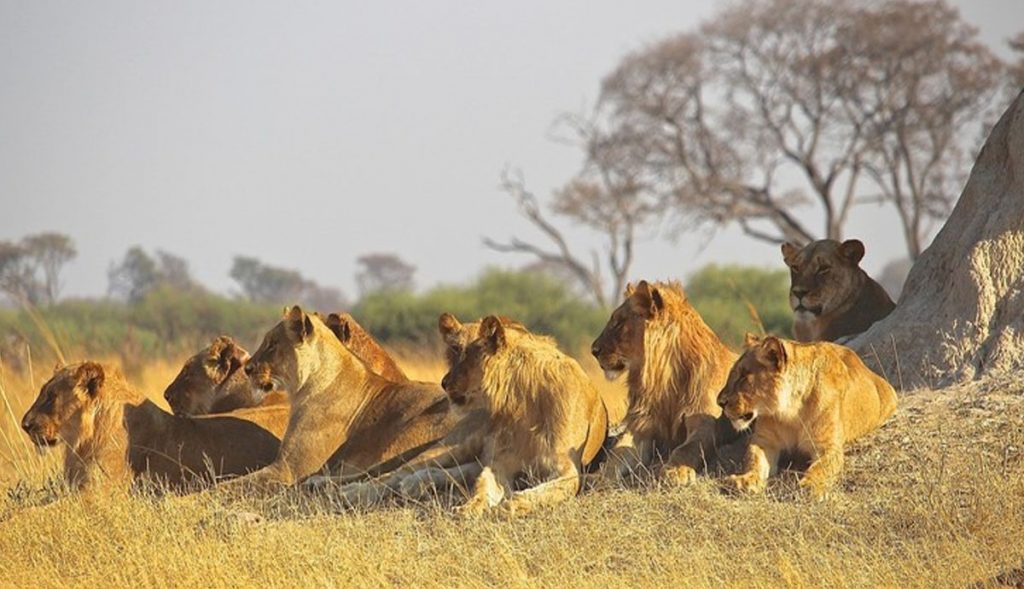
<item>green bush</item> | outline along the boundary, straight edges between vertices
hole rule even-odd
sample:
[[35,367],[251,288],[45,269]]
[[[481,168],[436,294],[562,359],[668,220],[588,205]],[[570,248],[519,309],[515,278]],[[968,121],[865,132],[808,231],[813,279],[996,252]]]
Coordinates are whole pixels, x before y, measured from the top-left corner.
[[366,296],[353,308],[352,313],[363,326],[381,340],[392,344],[431,345],[437,343],[437,317],[444,312],[452,313],[464,321],[475,320],[490,314],[505,315],[522,322],[534,331],[554,336],[566,350],[576,351],[580,345],[588,345],[603,327],[608,315],[607,311],[572,293],[562,284],[544,274],[488,269],[472,284],[464,286],[439,286],[419,295],[406,292],[382,292]]
[[765,332],[791,338],[792,313],[788,304],[789,277],[785,270],[774,270],[756,267],[711,264],[691,275],[685,286],[688,298],[704,319],[728,345],[739,348],[746,332],[761,333],[762,325]]

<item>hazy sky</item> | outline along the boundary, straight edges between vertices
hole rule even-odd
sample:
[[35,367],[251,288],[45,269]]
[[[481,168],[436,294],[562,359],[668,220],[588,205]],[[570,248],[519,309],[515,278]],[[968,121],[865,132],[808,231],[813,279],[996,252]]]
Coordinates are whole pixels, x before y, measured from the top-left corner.
[[[487,264],[520,265],[530,260],[483,249],[480,236],[539,238],[496,185],[506,163],[522,168],[533,191],[545,197],[579,170],[579,152],[547,138],[555,115],[592,105],[600,81],[622,55],[664,35],[690,27],[714,12],[713,1],[347,2],[65,2],[0,0],[0,240],[51,229],[72,235],[81,253],[66,272],[68,294],[105,293],[107,266],[133,244],[187,257],[200,281],[225,292],[233,286],[227,274],[233,255],[248,254],[273,264],[296,268],[311,278],[354,295],[355,258],[364,252],[395,252],[418,267],[418,285],[465,280]],[[681,277],[707,263],[741,261],[780,265],[777,248],[727,232],[685,235],[675,242],[653,239],[640,243],[634,277]],[[859,208],[847,232],[869,244],[865,267],[875,272],[904,248],[889,209]],[[991,45],[1024,28],[1024,0],[962,0],[956,3]],[[590,235],[572,232],[578,246],[599,245]]]

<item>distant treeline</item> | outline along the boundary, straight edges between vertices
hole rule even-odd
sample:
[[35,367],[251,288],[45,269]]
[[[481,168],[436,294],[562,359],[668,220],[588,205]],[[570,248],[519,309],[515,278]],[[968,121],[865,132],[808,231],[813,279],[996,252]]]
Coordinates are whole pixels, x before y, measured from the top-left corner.
[[[52,361],[51,338],[69,358],[121,356],[127,367],[140,365],[150,359],[182,356],[201,347],[218,334],[229,334],[252,348],[281,315],[281,306],[226,297],[206,291],[162,286],[133,302],[104,299],[67,300],[45,308],[0,310],[0,353],[8,363],[25,363],[28,347],[37,362]],[[598,334],[607,320],[610,309],[601,308],[560,281],[544,273],[488,269],[469,285],[442,285],[421,293],[392,289],[366,294],[349,311],[383,343],[396,347],[427,347],[437,345],[436,323],[439,313],[451,312],[468,321],[489,314],[507,315],[523,322],[533,330],[555,336],[568,351],[578,352]],[[761,330],[788,335],[791,316],[787,304],[788,279],[785,271],[733,266],[707,266],[683,282],[690,299],[707,321],[729,345],[738,346],[745,332]],[[314,309],[326,313],[341,309]]]

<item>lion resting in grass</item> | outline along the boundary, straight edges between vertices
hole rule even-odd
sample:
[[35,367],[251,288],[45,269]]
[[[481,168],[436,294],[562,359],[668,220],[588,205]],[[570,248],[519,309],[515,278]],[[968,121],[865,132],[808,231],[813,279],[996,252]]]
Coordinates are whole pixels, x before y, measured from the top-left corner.
[[261,485],[276,484],[291,485],[324,468],[340,476],[363,474],[374,465],[391,461],[397,466],[445,436],[459,420],[449,412],[447,397],[437,385],[414,382],[392,382],[375,373],[343,344],[319,318],[305,313],[297,305],[285,311],[283,320],[266,334],[261,345],[244,366],[253,387],[264,390],[290,390],[291,417],[278,457],[270,466],[232,483]]
[[[478,335],[465,349],[441,383],[453,404],[468,409],[486,409],[488,430],[481,458],[482,470],[467,501],[459,510],[466,515],[476,515],[499,505],[509,512],[527,512],[542,506],[564,501],[578,494],[584,467],[598,455],[607,434],[607,413],[594,386],[578,363],[561,352],[550,338],[535,335],[521,329],[506,328],[498,317],[490,316],[481,321]],[[541,481],[525,490],[512,492],[516,480]]]
[[853,350],[826,342],[802,344],[771,336],[760,338],[747,335],[747,349],[731,370],[727,383],[717,398],[725,415],[737,428],[744,429],[757,420],[747,453],[744,472],[724,479],[727,486],[740,491],[760,492],[764,490],[768,477],[777,471],[780,454],[784,452],[808,456],[811,462],[800,484],[816,498],[823,497],[841,474],[844,445],[876,429],[895,412],[897,403],[894,389],[888,382],[867,368]]
[[[229,336],[219,336],[208,346],[186,361],[182,369],[165,391],[164,397],[177,415],[200,415],[225,412],[247,407],[253,407],[287,402],[287,393],[280,391],[265,392],[252,386],[241,368],[249,357],[249,353]],[[395,383],[409,380],[380,344],[347,313],[339,314],[332,313],[323,321],[347,348],[369,366],[372,371]]]
[[679,483],[690,483],[718,445],[730,442],[735,435],[730,428],[716,427],[716,421],[721,412],[714,397],[724,384],[736,355],[727,348],[688,302],[682,288],[677,282],[640,283],[627,286],[625,301],[613,312],[606,326],[590,349],[609,380],[614,380],[624,371],[628,372],[629,407],[624,421],[625,431],[602,466],[597,482],[599,486],[606,486],[627,476],[635,476],[644,468],[654,466],[665,456],[663,474],[668,480]]
[[391,356],[372,335],[367,332],[349,313],[330,313],[324,321],[325,324],[349,350],[367,364],[371,371],[393,382],[402,382],[410,381]]
[[[339,477],[312,477],[308,482],[310,487],[315,488],[330,484],[345,484],[338,494],[347,505],[368,507],[395,495],[411,500],[422,499],[432,492],[445,491],[454,486],[471,487],[482,469],[480,462],[488,430],[488,415],[485,409],[470,409],[452,402],[449,407],[458,422],[446,436],[406,463],[394,468],[394,464],[379,465],[367,471],[372,476],[385,475],[377,480],[362,482],[362,476]],[[453,314],[443,313],[439,318],[439,331],[445,346],[445,359],[449,370],[460,360],[467,346],[478,334],[480,322],[462,324]],[[523,325],[505,317],[498,317],[505,329],[526,330]]]
[[858,264],[865,254],[864,244],[858,240],[839,241],[827,239],[813,242],[801,248],[788,242],[781,246],[782,254],[791,274],[790,305],[794,312],[794,335],[798,341],[834,341],[864,332],[874,323],[885,317],[896,307],[882,286],[872,279]]
[[59,369],[42,387],[39,396],[23,418],[22,427],[38,447],[47,447],[65,443],[64,477],[72,489],[87,491],[128,484],[137,476],[146,474],[178,489],[224,476],[244,474],[261,468],[275,459],[288,419],[288,408],[282,405],[243,410],[224,415],[190,418],[172,416],[129,387],[120,372],[93,362],[84,362]]
[[188,359],[179,373],[164,392],[164,396],[175,415],[190,416],[229,412],[237,409],[287,403],[287,394],[282,391],[265,392],[253,388],[241,369],[249,356],[248,352],[228,336],[218,336],[208,346]]

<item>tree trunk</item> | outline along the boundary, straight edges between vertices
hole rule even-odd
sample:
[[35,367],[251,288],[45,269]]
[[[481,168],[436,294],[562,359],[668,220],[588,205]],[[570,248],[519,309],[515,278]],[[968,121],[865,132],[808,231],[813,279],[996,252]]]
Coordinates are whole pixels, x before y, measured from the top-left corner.
[[895,386],[905,389],[922,386],[936,387],[1024,367],[1024,92],[1020,93],[993,128],[972,169],[968,182],[948,221],[913,266],[894,312],[849,343],[871,367],[885,375]]

